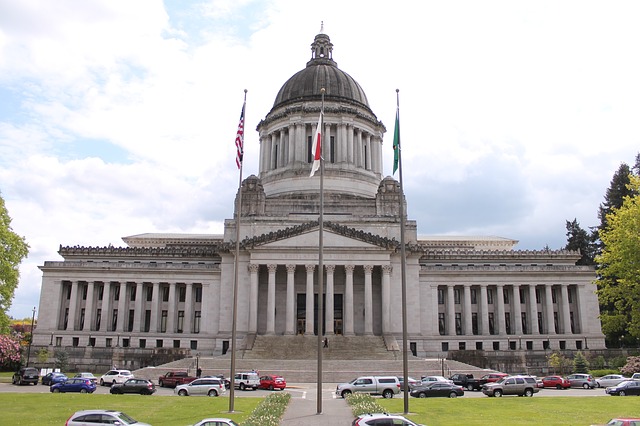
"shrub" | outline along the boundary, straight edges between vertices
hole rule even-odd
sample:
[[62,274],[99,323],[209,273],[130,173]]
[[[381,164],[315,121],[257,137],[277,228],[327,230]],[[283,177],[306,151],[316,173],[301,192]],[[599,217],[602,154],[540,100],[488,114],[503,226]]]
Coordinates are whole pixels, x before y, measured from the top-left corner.
[[256,408],[247,419],[243,422],[243,426],[277,426],[280,424],[280,420],[290,400],[291,396],[289,393],[284,392],[282,393],[273,393],[266,397]]
[[590,374],[595,377],[602,377],[606,375],[613,374],[621,374],[619,370],[615,369],[596,369],[594,370],[590,370],[589,373]]
[[626,361],[626,364],[620,369],[622,374],[631,376],[633,374],[637,372],[640,372],[640,357],[634,356],[629,356]]
[[353,415],[357,417],[362,414],[373,413],[383,413],[387,411],[376,402],[372,396],[368,394],[351,394],[346,397],[347,402],[351,407]]

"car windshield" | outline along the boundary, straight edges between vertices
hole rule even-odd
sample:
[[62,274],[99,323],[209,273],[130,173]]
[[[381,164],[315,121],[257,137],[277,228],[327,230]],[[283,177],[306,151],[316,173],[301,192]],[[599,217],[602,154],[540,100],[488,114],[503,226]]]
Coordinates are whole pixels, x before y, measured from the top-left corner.
[[503,377],[499,379],[494,383],[502,384],[505,381],[507,377]]
[[137,421],[126,414],[124,413],[120,413],[115,416],[120,420],[124,422],[124,424],[130,425],[138,423]]

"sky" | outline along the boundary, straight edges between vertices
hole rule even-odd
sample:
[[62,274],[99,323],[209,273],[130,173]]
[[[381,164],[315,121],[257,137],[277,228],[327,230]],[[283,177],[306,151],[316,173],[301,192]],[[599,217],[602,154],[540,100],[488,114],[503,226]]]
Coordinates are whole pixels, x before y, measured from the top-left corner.
[[392,141],[398,88],[402,144],[402,171],[409,218],[417,221],[419,235],[498,236],[518,240],[517,250],[562,249],[566,243],[566,221],[577,219],[583,229],[600,224],[596,214],[613,176],[623,162],[632,166],[640,149],[640,62],[638,58],[640,2],[632,1],[390,1],[210,0],[55,0],[0,0],[0,191],[12,220],[12,230],[27,240],[31,251],[20,267],[21,278],[9,314],[16,318],[27,318],[38,305],[44,261],[61,260],[58,246],[125,246],[122,237],[150,232],[222,234],[224,220],[231,217],[238,184],[234,141],[245,89],[247,93],[244,177],[258,173],[258,123],[269,113],[280,87],[312,58],[310,45],[322,27],[334,45],[333,60],[363,87],[375,115],[386,125],[384,175],[392,175]]

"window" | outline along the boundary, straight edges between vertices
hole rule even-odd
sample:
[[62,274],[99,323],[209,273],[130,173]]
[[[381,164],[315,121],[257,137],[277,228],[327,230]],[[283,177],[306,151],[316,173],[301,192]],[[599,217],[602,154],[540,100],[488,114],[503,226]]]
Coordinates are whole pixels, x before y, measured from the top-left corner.
[[483,342],[476,342],[476,350],[483,350]]
[[130,301],[135,301],[136,299],[136,295],[137,289],[135,285],[132,285],[130,289]]
[[130,339],[128,338],[123,338],[123,347],[126,348],[130,346]]
[[173,342],[173,348],[180,348],[180,340],[176,339],[174,339]]
[[96,338],[94,337],[90,337],[88,340],[88,345],[91,347],[95,347]]
[[86,284],[85,283],[82,287],[82,299],[85,300],[87,299],[88,289],[88,285]]
[[101,301],[103,300],[104,286],[105,285],[100,285],[98,289],[98,300]]
[[442,347],[442,351],[446,352],[447,351],[449,350],[449,346],[448,342],[442,342],[441,347]]
[[66,296],[67,300],[70,300],[71,296],[72,287],[71,283],[68,283],[66,287]]
[[162,310],[161,319],[161,328],[160,332],[166,333],[165,332],[167,331],[167,327],[168,311],[166,310]]
[[168,302],[169,300],[169,286],[167,285],[162,287],[163,295],[163,302]]
[[494,314],[493,312],[489,312],[488,314],[489,330],[489,334],[493,335],[494,334],[495,334]]
[[185,302],[186,298],[186,286],[180,286],[179,289],[179,302]]
[[462,328],[461,317],[461,313],[455,313],[455,319],[456,335],[462,335]]
[[149,332],[150,330],[151,311],[152,310],[145,310],[144,330],[145,332]]
[[330,163],[335,163],[335,138],[334,136],[330,136]]
[[512,334],[511,331],[511,327],[510,312],[505,312],[505,330],[507,334]]
[[440,305],[444,305],[444,289],[440,288],[439,287],[437,291],[438,299],[438,304]]
[[544,331],[545,329],[543,326],[543,317],[542,312],[538,312],[537,315],[538,325],[538,329],[540,333],[543,333],[543,329]]
[[193,350],[197,350],[197,342],[198,344],[197,340],[191,340],[190,343],[190,349]]
[[151,302],[153,299],[153,285],[149,285],[147,288],[146,296],[146,300],[149,302]]
[[539,304],[541,303],[541,293],[540,289],[536,287],[535,290],[536,299],[536,303]]
[[65,330],[67,329],[68,321],[69,312],[69,308],[65,308],[65,311],[63,323],[63,329]]
[[520,303],[523,304],[525,303],[526,295],[526,293],[524,289],[522,288],[519,289],[520,297]]
[[569,287],[567,288],[568,298],[568,302],[571,303],[573,302],[573,293],[571,287]]
[[479,334],[478,329],[478,315],[475,311],[473,314],[472,312],[472,331],[473,335],[477,335]]
[[97,309],[96,312],[96,320],[95,318],[96,328],[95,326],[96,331],[98,331],[100,330],[101,322],[101,309]]
[[146,348],[146,339],[139,339],[139,347],[142,348]]
[[487,289],[487,298],[488,304],[493,304],[493,289]]
[[184,320],[184,311],[178,311],[178,316],[177,331],[178,333],[182,333],[183,332]]
[[162,348],[163,346],[163,340],[161,339],[156,339],[156,347],[158,348]]
[[114,299],[115,301],[119,301],[120,293],[120,285],[116,285],[114,291]]
[[446,324],[445,319],[445,315],[444,313],[440,313],[438,314],[439,334],[441,335],[445,335],[446,330],[445,327]]
[[133,331],[134,324],[135,310],[131,309],[129,311],[128,326],[127,328],[129,332]]
[[460,289],[458,288],[454,288],[454,303],[459,305],[461,303],[460,299],[461,299]]
[[559,325],[558,316],[558,312],[554,312],[553,317],[554,315],[554,325],[555,333],[559,333]]
[[466,342],[459,342],[459,350],[466,350]]
[[[493,344],[493,350],[497,351],[500,350],[500,342],[496,341],[494,341]],[[513,384],[513,382],[510,383]]]
[[556,293],[556,289],[552,287],[551,291],[552,299],[552,303],[555,304],[557,303],[556,297],[557,299]]
[[509,303],[510,298],[509,297],[509,293],[507,289],[508,288],[503,288],[503,300],[505,304],[509,304],[510,302]]
[[572,310],[570,313],[570,319],[571,333],[574,334],[575,334],[574,316],[574,314]]
[[84,329],[85,313],[85,308],[83,308],[81,309],[80,320],[80,328],[78,329],[82,330]]
[[312,140],[313,136],[308,136],[307,141],[307,163],[311,163],[313,158],[312,151]]
[[523,334],[528,334],[526,312],[522,312],[521,314],[522,330]]
[[79,345],[79,337],[73,337],[72,340],[72,346],[74,347],[78,347]]
[[105,346],[107,347],[111,347],[112,345],[112,338],[106,338],[105,341]]
[[58,347],[62,346],[62,337],[56,337],[56,346]]
[[195,288],[195,299],[196,303],[198,303],[202,302],[202,286],[200,285],[196,285]]
[[194,316],[194,327],[193,332],[195,333],[199,333],[200,331],[201,311],[195,311]]
[[475,288],[471,288],[470,294],[471,298],[471,303],[473,304],[477,304],[477,291]]

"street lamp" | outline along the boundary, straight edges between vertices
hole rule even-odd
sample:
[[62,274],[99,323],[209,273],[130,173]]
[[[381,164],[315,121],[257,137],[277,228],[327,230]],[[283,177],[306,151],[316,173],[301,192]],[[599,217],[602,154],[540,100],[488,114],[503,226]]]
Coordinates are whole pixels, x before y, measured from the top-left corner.
[[28,367],[29,366],[30,356],[30,352],[33,339],[34,319],[35,319],[36,307],[34,307],[32,313],[32,317],[30,335],[29,343],[28,347],[27,358],[26,366]]

